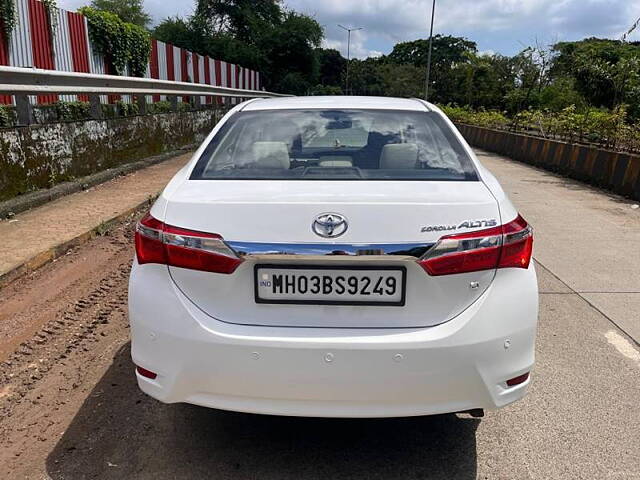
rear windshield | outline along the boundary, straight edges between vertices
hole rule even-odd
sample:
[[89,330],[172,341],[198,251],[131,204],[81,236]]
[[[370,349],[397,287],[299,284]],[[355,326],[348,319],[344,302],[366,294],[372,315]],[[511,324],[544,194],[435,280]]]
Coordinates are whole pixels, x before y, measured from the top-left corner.
[[475,169],[465,150],[439,114],[431,112],[372,110],[271,110],[235,113],[223,126],[214,137],[199,160],[190,179],[319,180],[477,180]]

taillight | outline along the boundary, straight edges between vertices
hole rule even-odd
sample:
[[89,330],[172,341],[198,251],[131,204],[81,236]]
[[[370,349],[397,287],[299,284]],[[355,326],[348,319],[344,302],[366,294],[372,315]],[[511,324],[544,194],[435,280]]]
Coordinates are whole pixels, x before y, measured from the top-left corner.
[[220,235],[189,230],[164,224],[148,214],[136,226],[135,240],[137,259],[140,264],[155,263],[196,270],[229,274],[233,273],[242,261],[231,248],[227,246]]
[[503,241],[502,252],[499,265],[499,268],[528,268],[532,254],[533,246],[533,228],[519,215],[515,220],[507,224],[503,225]]
[[135,239],[136,253],[139,264],[152,263],[167,264],[166,251],[163,242],[163,232],[164,224],[153,217],[148,213],[144,218],[139,221],[136,226]]
[[518,216],[515,220],[507,224],[489,229],[459,234],[450,235],[442,237],[419,261],[426,272],[433,276],[463,273],[501,268],[528,268],[532,254],[533,240],[533,230],[522,217]]

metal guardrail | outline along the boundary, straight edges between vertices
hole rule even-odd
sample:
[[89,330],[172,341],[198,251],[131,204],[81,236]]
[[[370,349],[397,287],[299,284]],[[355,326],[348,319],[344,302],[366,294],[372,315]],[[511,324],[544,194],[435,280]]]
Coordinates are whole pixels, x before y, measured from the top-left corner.
[[80,94],[89,95],[92,118],[102,118],[99,95],[136,95],[141,115],[146,112],[146,95],[163,95],[169,97],[174,109],[177,109],[177,96],[194,96],[197,104],[202,96],[227,97],[244,99],[253,98],[284,97],[288,95],[262,91],[240,89],[202,84],[144,78],[57,71],[31,68],[24,68],[0,66],[0,94],[15,95],[18,120],[20,124],[29,124],[33,122],[32,106],[29,101],[28,95],[67,94]]

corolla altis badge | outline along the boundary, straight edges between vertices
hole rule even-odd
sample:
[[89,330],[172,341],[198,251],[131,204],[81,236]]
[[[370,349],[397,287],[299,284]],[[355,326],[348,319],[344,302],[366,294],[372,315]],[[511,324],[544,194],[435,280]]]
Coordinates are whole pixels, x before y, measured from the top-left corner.
[[449,231],[461,229],[470,229],[484,227],[494,227],[498,224],[496,219],[491,219],[487,220],[479,220],[465,221],[457,225],[437,225],[425,226],[421,228],[421,233],[432,232]]
[[332,238],[339,237],[347,231],[348,225],[346,218],[342,215],[335,213],[324,213],[317,216],[312,224],[312,231],[316,234],[324,238]]

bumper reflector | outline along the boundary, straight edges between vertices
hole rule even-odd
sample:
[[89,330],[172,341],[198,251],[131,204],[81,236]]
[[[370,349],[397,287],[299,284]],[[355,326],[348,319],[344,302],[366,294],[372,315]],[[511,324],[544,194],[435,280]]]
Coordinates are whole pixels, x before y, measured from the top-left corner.
[[529,377],[530,373],[528,372],[526,373],[521,375],[513,378],[506,381],[507,386],[511,387],[524,383]]
[[139,374],[144,377],[151,379],[156,379],[157,375],[157,374],[141,367],[137,366],[136,369],[138,373]]

